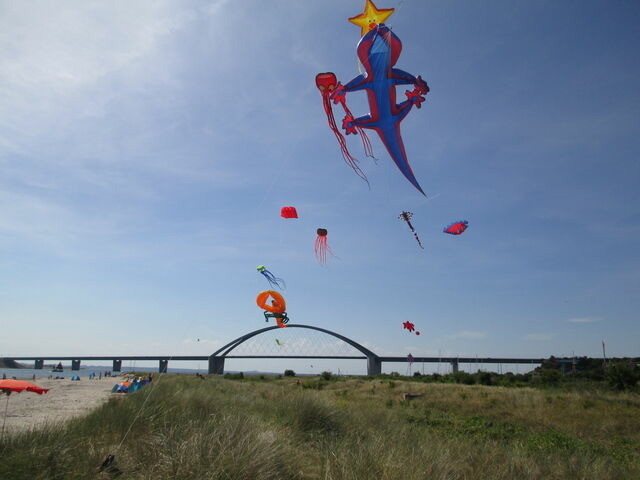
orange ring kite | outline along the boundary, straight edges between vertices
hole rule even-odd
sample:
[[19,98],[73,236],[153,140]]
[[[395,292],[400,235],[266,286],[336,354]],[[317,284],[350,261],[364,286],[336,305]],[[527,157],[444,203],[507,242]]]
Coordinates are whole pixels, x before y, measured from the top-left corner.
[[[283,328],[285,327],[289,320],[286,313],[286,302],[281,294],[272,290],[260,292],[256,298],[256,302],[259,307],[265,310],[264,315],[267,322],[270,318],[275,318],[277,326]],[[271,304],[267,303],[271,298]]]
[[[256,302],[258,306],[262,309],[272,313],[284,313],[286,310],[286,302],[282,295],[276,291],[270,290],[260,292],[256,298]],[[271,296],[271,304],[266,303]]]

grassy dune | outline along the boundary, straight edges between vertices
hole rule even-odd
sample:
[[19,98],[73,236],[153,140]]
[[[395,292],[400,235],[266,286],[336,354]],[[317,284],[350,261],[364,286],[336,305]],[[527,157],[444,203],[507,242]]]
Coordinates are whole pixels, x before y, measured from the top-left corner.
[[[164,376],[153,386],[129,396],[115,398],[86,417],[71,421],[64,426],[25,433],[0,442],[0,479],[87,479],[91,478],[268,480],[275,479],[390,479],[503,479],[526,478],[563,479],[640,479],[640,395],[632,393],[601,392],[587,393],[515,388],[416,383],[397,380],[340,378],[329,381],[305,377],[298,386],[293,378],[229,380],[217,377],[204,380],[182,376]],[[109,452],[117,457],[110,471],[96,471]],[[404,391],[425,396],[404,401]]]

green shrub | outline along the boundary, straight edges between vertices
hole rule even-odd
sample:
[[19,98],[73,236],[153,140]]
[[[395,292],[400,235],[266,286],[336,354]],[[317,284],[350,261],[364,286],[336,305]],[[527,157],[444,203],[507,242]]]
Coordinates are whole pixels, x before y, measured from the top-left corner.
[[558,370],[550,369],[539,369],[533,379],[533,383],[544,386],[555,386],[559,384],[562,379],[562,374]]
[[333,376],[331,372],[329,371],[324,371],[319,375],[325,380],[331,380]]
[[306,392],[294,395],[282,401],[279,407],[283,421],[302,433],[339,433],[342,429],[342,420],[341,416],[331,403],[312,394]]
[[475,384],[475,380],[474,375],[468,373],[463,371],[459,371],[453,374],[452,373],[452,378],[455,383],[457,383],[469,385]]
[[494,385],[493,379],[493,375],[489,372],[479,371],[477,374],[478,383],[489,386]]
[[631,389],[635,387],[639,378],[638,369],[629,363],[623,362],[609,364],[606,368],[605,377],[608,383],[616,389],[621,390]]
[[286,369],[284,372],[284,376],[287,377],[295,377],[296,375],[294,371],[290,369]]

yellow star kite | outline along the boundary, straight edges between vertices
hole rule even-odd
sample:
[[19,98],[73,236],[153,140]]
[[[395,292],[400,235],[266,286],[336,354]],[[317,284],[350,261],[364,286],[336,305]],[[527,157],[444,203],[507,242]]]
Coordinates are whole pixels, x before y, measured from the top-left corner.
[[364,12],[356,16],[349,18],[349,22],[353,23],[361,28],[361,38],[363,36],[377,25],[385,22],[388,17],[394,12],[394,8],[388,9],[378,9],[372,1],[373,0],[366,0]]

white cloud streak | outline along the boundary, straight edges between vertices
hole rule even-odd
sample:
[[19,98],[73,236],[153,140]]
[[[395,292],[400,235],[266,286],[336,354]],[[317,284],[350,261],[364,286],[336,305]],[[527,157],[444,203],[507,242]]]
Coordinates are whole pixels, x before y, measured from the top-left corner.
[[594,317],[574,317],[576,318],[571,318],[567,320],[567,322],[572,323],[593,323],[598,321],[598,319]]
[[555,336],[554,334],[540,333],[530,333],[523,336],[524,340],[531,341],[548,341],[552,340]]

